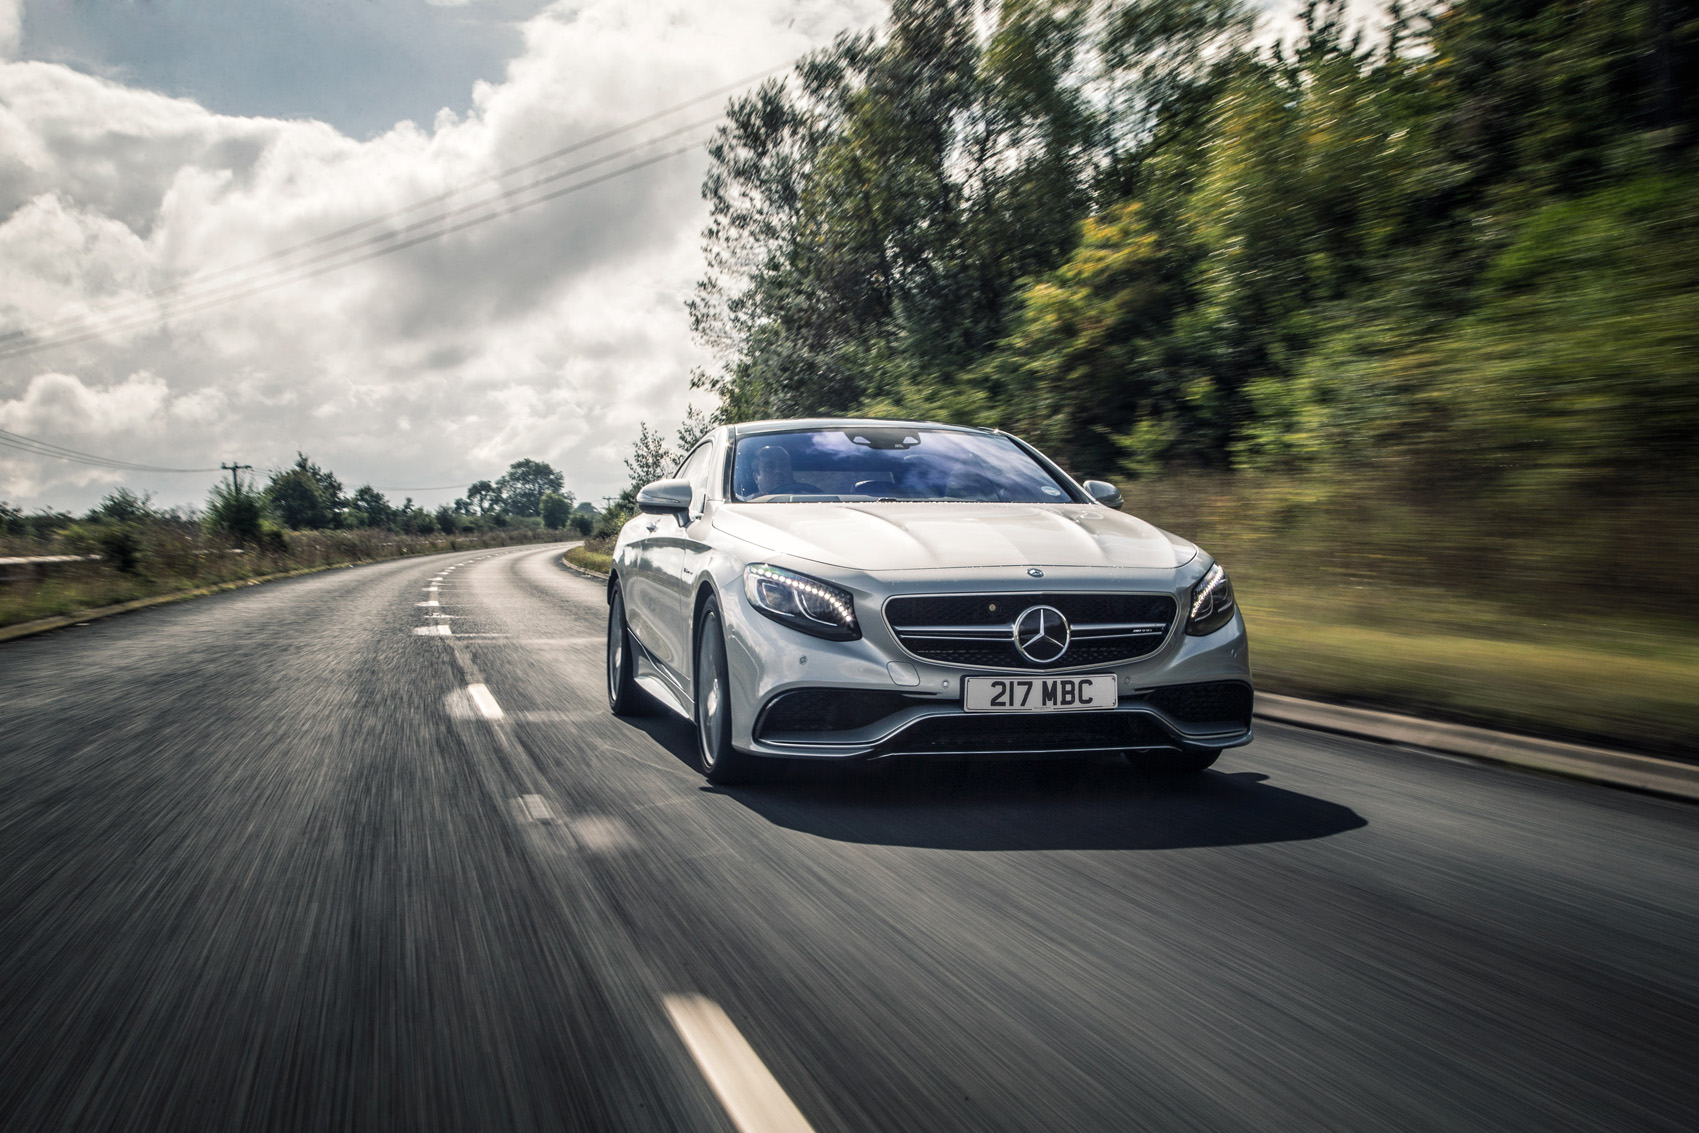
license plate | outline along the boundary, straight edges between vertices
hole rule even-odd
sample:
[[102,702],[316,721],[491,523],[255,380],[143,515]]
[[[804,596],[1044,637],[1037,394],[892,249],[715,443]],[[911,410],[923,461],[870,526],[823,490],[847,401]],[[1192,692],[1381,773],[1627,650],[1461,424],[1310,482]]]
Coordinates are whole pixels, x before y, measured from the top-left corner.
[[963,679],[963,705],[966,712],[1059,712],[1115,709],[1118,703],[1118,683],[1115,674],[1087,674],[1066,676],[1000,677],[969,677]]

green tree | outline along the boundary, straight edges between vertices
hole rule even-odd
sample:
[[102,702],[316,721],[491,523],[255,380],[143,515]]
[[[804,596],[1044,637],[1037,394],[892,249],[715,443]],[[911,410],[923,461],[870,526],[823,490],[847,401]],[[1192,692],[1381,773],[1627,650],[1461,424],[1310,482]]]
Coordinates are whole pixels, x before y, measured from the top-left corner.
[[564,476],[544,462],[527,458],[514,462],[494,486],[501,508],[511,515],[533,517],[539,514],[542,497],[549,492],[561,492],[564,485]]
[[1067,466],[1088,475],[1111,473],[1128,449],[1149,466],[1158,466],[1192,435],[1214,407],[1213,390],[1204,382],[1194,387],[1170,369],[1163,340],[1171,327],[1172,303],[1163,256],[1155,235],[1143,224],[1138,203],[1128,203],[1083,223],[1081,245],[1067,263],[1025,290],[1002,348],[975,374],[1002,408],[1001,420],[1048,449]]
[[540,514],[544,527],[551,529],[560,529],[565,528],[572,514],[572,502],[570,498],[553,491],[543,494],[540,505]]
[[363,485],[353,493],[349,501],[351,508],[363,517],[365,526],[375,528],[389,527],[395,522],[398,516],[397,510],[381,492],[369,485]]
[[965,0],[897,0],[882,35],[847,36],[797,66],[793,84],[774,81],[728,107],[728,120],[709,147],[711,166],[704,188],[711,214],[704,238],[709,269],[692,304],[693,327],[721,361],[696,380],[722,397],[721,420],[839,412],[870,398],[899,396],[977,359],[1000,335],[1009,297],[1021,277],[1059,263],[1088,204],[1084,160],[1092,123],[1085,97],[1067,78],[1078,66],[1087,4],[1014,2],[1000,6],[997,26],[983,51],[978,42],[975,5]]
[[487,480],[480,480],[469,486],[466,501],[470,505],[467,514],[472,514],[471,508],[479,515],[486,515],[499,511],[501,506],[501,493],[494,483]]
[[287,528],[298,530],[336,527],[339,509],[346,503],[341,496],[342,485],[334,475],[322,469],[302,453],[298,453],[297,461],[292,467],[273,473],[266,495],[270,505]]
[[628,493],[634,494],[636,490],[647,484],[670,475],[679,458],[666,447],[664,438],[658,430],[651,430],[645,422],[640,422],[640,435],[634,443],[632,455],[624,461],[631,477]]

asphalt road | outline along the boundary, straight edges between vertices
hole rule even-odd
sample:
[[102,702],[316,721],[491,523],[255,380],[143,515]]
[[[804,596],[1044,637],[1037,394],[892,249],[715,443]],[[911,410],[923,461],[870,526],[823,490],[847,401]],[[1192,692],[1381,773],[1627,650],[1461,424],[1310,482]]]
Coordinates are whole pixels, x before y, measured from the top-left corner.
[[0,645],[0,1128],[29,1129],[734,1129],[705,1055],[675,1028],[668,996],[699,995],[718,1005],[779,1090],[816,1130],[1692,1129],[1699,1098],[1699,807],[1271,726],[1191,786],[1145,781],[1122,764],[821,769],[766,788],[711,789],[693,770],[683,721],[612,719],[602,701],[602,588],[531,548],[399,561],[269,585]]

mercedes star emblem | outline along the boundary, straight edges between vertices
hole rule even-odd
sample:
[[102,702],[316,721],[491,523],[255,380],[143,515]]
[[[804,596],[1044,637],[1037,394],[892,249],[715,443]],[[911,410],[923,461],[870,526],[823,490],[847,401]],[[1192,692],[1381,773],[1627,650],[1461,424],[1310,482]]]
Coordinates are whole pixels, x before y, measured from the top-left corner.
[[1070,626],[1060,611],[1051,606],[1041,605],[1028,608],[1016,620],[1014,627],[1014,643],[1018,651],[1026,658],[1038,664],[1046,664],[1056,661],[1066,652],[1070,641]]

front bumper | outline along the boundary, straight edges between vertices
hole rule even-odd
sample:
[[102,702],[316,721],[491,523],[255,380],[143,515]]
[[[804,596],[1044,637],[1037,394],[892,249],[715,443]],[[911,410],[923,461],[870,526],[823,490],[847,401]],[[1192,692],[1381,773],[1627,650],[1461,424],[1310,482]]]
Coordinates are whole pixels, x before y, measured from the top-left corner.
[[[756,741],[762,753],[870,758],[909,757],[978,758],[1087,755],[1150,750],[1214,751],[1247,743],[1251,738],[1251,688],[1241,682],[1212,682],[1146,690],[1110,711],[1054,713],[967,713],[958,701],[939,701],[880,691],[829,689],[792,690],[774,697],[755,724]],[[1211,706],[1206,712],[1187,711],[1200,704]]]
[[[875,612],[888,594],[914,591],[881,581],[856,603],[870,614],[862,618],[863,638],[845,643],[814,639],[761,617],[737,592],[724,603],[734,690],[733,743],[741,750],[764,756],[816,759],[873,759],[932,756],[950,758],[1084,755],[1143,750],[1217,751],[1251,742],[1251,684],[1245,628],[1240,615],[1211,635],[1188,637],[1177,625],[1157,650],[1126,663],[1090,666],[1088,671],[1116,673],[1121,705],[1112,711],[1061,713],[966,713],[961,704],[963,676],[1033,676],[1031,669],[1020,673],[930,662],[906,650]],[[1193,580],[1168,574],[1165,581],[1112,579],[1094,571],[1069,578],[1052,572],[1045,589],[1065,586],[1080,590],[1137,589],[1143,592],[1168,590],[1181,599]],[[1239,689],[1231,712],[1197,703],[1198,689]],[[986,578],[985,588],[1010,588],[1007,579]]]

